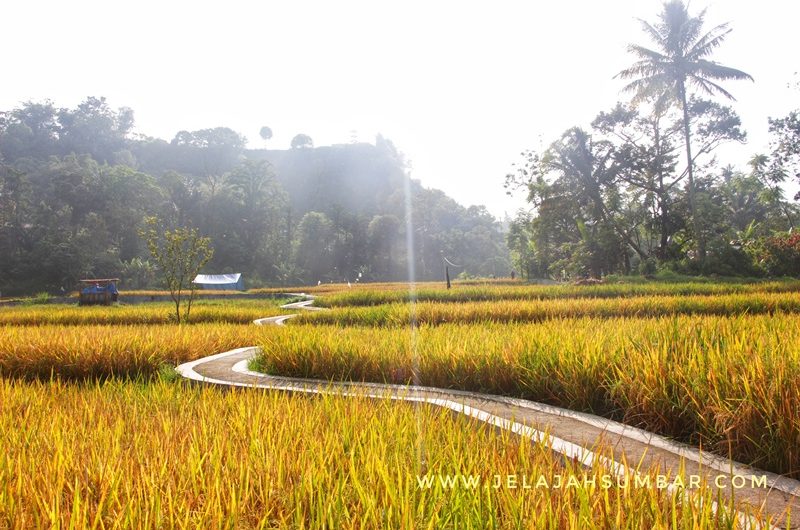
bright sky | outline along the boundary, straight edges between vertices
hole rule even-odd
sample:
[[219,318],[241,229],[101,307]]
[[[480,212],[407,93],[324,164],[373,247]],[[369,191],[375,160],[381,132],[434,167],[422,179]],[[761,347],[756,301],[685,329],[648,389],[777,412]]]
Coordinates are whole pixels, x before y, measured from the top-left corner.
[[[391,139],[413,164],[413,176],[428,186],[442,189],[463,204],[485,204],[495,215],[511,214],[523,202],[505,197],[503,179],[523,149],[544,147],[571,125],[587,125],[599,111],[609,109],[620,97],[621,82],[611,78],[632,61],[624,49],[628,42],[648,43],[635,18],[654,19],[662,4],[659,0],[395,1],[151,1],[5,1],[0,47],[4,52],[0,109],[9,109],[26,100],[52,99],[58,106],[73,106],[89,95],[106,96],[113,107],[133,107],[139,132],[170,140],[178,130],[228,126],[245,135],[253,148],[264,145],[257,132],[265,124],[275,132],[269,147],[286,148],[295,133],[308,133],[317,145],[349,142],[355,132],[359,140],[372,142],[378,132]],[[793,0],[692,0],[691,13],[708,6],[707,27],[729,21],[734,30],[713,58],[752,74],[757,83],[733,82],[724,85],[737,97],[736,108],[750,137],[748,145],[726,149],[724,158],[740,165],[768,144],[767,117],[783,116],[800,105],[800,90],[786,87],[798,78],[796,24],[800,17],[800,2]]]

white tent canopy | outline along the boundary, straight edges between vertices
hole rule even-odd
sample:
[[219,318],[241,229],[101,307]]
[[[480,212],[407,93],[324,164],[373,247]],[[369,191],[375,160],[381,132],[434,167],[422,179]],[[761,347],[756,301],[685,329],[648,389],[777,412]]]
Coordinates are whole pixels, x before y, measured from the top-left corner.
[[238,283],[241,277],[241,273],[237,273],[233,274],[206,275],[202,274],[197,275],[193,282],[193,283],[209,285],[226,285]]
[[240,291],[244,290],[244,285],[241,273],[236,273],[234,274],[204,275],[197,275],[193,282],[195,284],[201,286],[202,289],[207,290],[235,290]]

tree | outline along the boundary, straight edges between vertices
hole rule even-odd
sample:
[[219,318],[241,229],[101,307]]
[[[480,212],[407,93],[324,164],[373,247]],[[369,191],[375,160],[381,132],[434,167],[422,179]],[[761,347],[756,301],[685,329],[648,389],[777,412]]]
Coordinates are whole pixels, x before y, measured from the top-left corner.
[[760,239],[750,249],[755,261],[769,276],[791,276],[800,279],[800,232],[793,233],[778,233],[773,236]]
[[170,144],[179,150],[179,156],[183,159],[182,170],[204,179],[209,188],[211,196],[215,195],[223,180],[225,173],[231,170],[239,163],[246,145],[246,139],[228,127],[215,127],[217,128],[192,131],[179,131]]
[[[387,278],[393,278],[393,255],[392,250],[395,244],[395,240],[399,234],[401,225],[400,221],[395,215],[376,215],[370,222],[367,230],[374,261],[376,264],[376,272],[384,272]],[[384,266],[379,267],[379,263]]]
[[526,279],[546,276],[547,272],[547,266],[541,267],[536,261],[535,248],[532,240],[534,236],[531,230],[532,226],[532,216],[527,212],[521,211],[517,217],[510,222],[506,240],[511,256],[511,262],[514,268],[520,271],[521,278]]
[[[778,205],[782,212],[788,225],[789,231],[794,230],[794,226],[796,214],[792,212],[792,206],[785,200],[784,191],[779,185],[785,181],[786,173],[783,167],[780,158],[776,157],[771,162],[769,156],[756,154],[752,157],[748,163],[751,169],[751,175],[767,189],[764,194],[768,202]],[[800,199],[800,191],[794,198],[795,200]]]
[[42,158],[53,155],[62,154],[58,144],[61,127],[58,118],[58,111],[50,101],[38,103],[28,101],[20,107],[8,112],[1,113],[3,118],[0,122],[0,154],[4,156],[7,161],[11,162],[23,157],[36,158]]
[[262,126],[259,133],[261,137],[265,142],[271,139],[273,135],[271,128],[267,126]]
[[154,282],[156,274],[156,267],[148,260],[137,257],[129,261],[122,262],[120,269],[120,276],[125,286],[130,289],[146,289],[151,288]]
[[[163,274],[165,287],[170,291],[170,296],[175,304],[176,320],[179,324],[183,320],[188,321],[196,288],[193,280],[200,271],[213,256],[213,249],[210,245],[210,238],[200,236],[196,229],[181,227],[171,230],[163,230],[159,221],[156,217],[148,217],[145,221],[146,228],[140,232],[155,262]],[[180,310],[182,299],[182,294],[185,289],[191,290],[183,316]]]
[[[204,266],[222,272],[244,272],[254,284],[276,281],[294,284],[305,281],[394,279],[414,259],[421,279],[440,278],[442,253],[472,274],[495,275],[508,269],[502,226],[481,207],[464,208],[442,192],[426,189],[417,181],[410,182],[414,212],[415,249],[408,249],[404,236],[406,161],[390,140],[378,136],[374,144],[337,145],[320,149],[293,149],[279,155],[245,149],[245,138],[228,128],[180,131],[172,142],[131,133],[133,112],[110,107],[102,98],[89,98],[77,107],[62,110],[50,102],[21,104],[17,109],[0,110],[0,290],[7,294],[71,289],[80,277],[121,277],[128,286],[160,283],[163,278],[140,233],[146,217],[155,216],[168,228],[190,226],[213,241],[214,257]],[[189,274],[179,312],[187,311]],[[310,139],[302,139],[300,145],[311,145]]]
[[683,113],[683,128],[688,174],[687,193],[700,261],[704,262],[706,250],[696,210],[694,168],[691,145],[690,122],[687,88],[693,86],[710,95],[720,94],[733,101],[734,97],[716,82],[727,80],[754,80],[751,76],[739,70],[721,65],[708,59],[712,51],[720,45],[731,31],[727,23],[716,26],[710,31],[703,33],[705,9],[696,16],[690,16],[686,5],[680,0],[671,0],[664,4],[659,20],[654,24],[641,20],[642,27],[656,45],[656,50],[637,45],[630,45],[627,50],[639,59],[633,65],[617,74],[619,78],[633,80],[622,90],[636,92],[635,99],[640,100],[656,96],[660,105],[670,100],[678,102]]
[[[676,257],[675,235],[689,226],[691,219],[680,215],[687,201],[676,193],[678,184],[685,181],[688,171],[677,172],[678,144],[682,144],[682,120],[679,112],[669,108],[657,108],[649,109],[624,106],[620,104],[609,112],[601,112],[592,123],[593,143],[598,146],[610,146],[608,153],[617,169],[603,184],[619,188],[627,204],[632,232],[646,255],[639,254],[644,260],[651,256],[662,262]],[[714,150],[723,143],[733,141],[742,142],[745,137],[738,115],[730,108],[717,103],[692,97],[688,103],[694,141],[693,163],[696,168],[703,168],[705,174],[710,174],[715,166]],[[697,215],[702,232],[693,236],[706,239],[712,228],[702,220],[706,213],[698,209]],[[701,195],[707,191],[697,181],[695,185],[696,204],[703,201]],[[684,236],[688,244],[693,241]]]
[[[785,179],[787,171],[792,171],[795,179],[800,183],[800,110],[796,110],[789,113],[786,117],[778,119],[769,118],[769,131],[773,135],[772,146],[772,152],[773,164],[771,176],[774,181],[781,182]],[[800,200],[800,191],[794,196],[795,200]]]
[[126,138],[133,128],[134,124],[134,114],[130,108],[123,107],[115,111],[109,107],[105,98],[88,97],[74,109],[59,109],[58,114],[58,120],[60,125],[59,138],[65,149],[65,153],[90,154],[95,160],[110,163],[116,162],[126,146]]
[[231,220],[231,224],[239,252],[239,263],[245,262],[252,273],[260,269],[260,275],[273,268],[280,256],[279,248],[282,237],[282,218],[288,204],[288,198],[276,178],[272,165],[267,160],[260,161],[246,161],[238,166],[228,175],[227,182],[231,190],[229,210],[236,213],[236,217]]
[[296,238],[293,251],[294,262],[298,270],[302,272],[306,281],[321,281],[331,272],[333,257],[333,237],[334,228],[330,219],[323,213],[311,211],[305,214],[298,225]]
[[293,138],[291,142],[291,146],[293,149],[298,148],[313,148],[313,142],[310,136],[301,133],[297,135]]
[[62,156],[72,153],[80,155],[90,154],[97,161],[111,163],[132,162],[132,156],[128,149],[130,142],[128,137],[134,125],[133,111],[129,108],[111,109],[104,98],[89,97],[73,109],[64,108],[58,109],[49,100],[42,103],[26,102],[20,107],[7,112],[0,112],[0,152],[10,163],[22,158],[34,158],[43,159],[49,156]]

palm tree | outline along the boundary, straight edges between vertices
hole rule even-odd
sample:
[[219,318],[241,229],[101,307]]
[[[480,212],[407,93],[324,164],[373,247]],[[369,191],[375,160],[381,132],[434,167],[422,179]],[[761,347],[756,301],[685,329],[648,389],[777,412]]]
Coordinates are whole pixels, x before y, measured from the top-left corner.
[[706,259],[705,239],[699,228],[695,207],[693,162],[691,148],[690,121],[687,105],[687,87],[694,87],[709,95],[721,95],[732,100],[736,99],[716,82],[720,81],[753,79],[750,75],[742,71],[722,65],[708,59],[713,50],[719,47],[731,30],[727,23],[719,25],[707,32],[703,32],[705,10],[693,17],[689,15],[687,7],[681,0],[670,0],[663,5],[663,9],[654,25],[640,19],[643,29],[657,46],[655,50],[637,45],[630,45],[627,50],[639,59],[633,65],[617,74],[616,78],[633,79],[622,90],[636,93],[633,101],[637,102],[650,97],[658,97],[658,106],[670,100],[678,102],[683,114],[683,124],[688,176],[687,195],[701,264]]

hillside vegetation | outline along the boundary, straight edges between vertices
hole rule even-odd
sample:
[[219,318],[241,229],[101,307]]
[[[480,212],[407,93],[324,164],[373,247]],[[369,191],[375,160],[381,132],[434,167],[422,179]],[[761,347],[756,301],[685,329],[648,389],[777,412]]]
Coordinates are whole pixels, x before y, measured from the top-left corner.
[[[244,137],[227,127],[179,132],[169,141],[132,134],[133,110],[110,108],[104,99],[90,97],[73,109],[55,107],[51,102],[30,102],[0,114],[0,268],[0,294],[71,291],[80,277],[122,277],[122,288],[137,289],[157,286],[159,275],[138,233],[146,216],[158,216],[163,229],[191,225],[210,238],[216,254],[205,270],[210,273],[243,272],[249,288],[267,283],[289,285],[402,279],[407,270],[405,207],[406,162],[391,142],[379,136],[374,145],[363,143],[320,147],[300,146],[287,150],[249,150]],[[486,276],[510,274],[510,263],[500,225],[482,206],[463,207],[439,190],[426,189],[417,181],[409,182],[414,219],[413,231],[415,264],[419,279],[441,277],[442,254],[463,265],[459,272]]]

